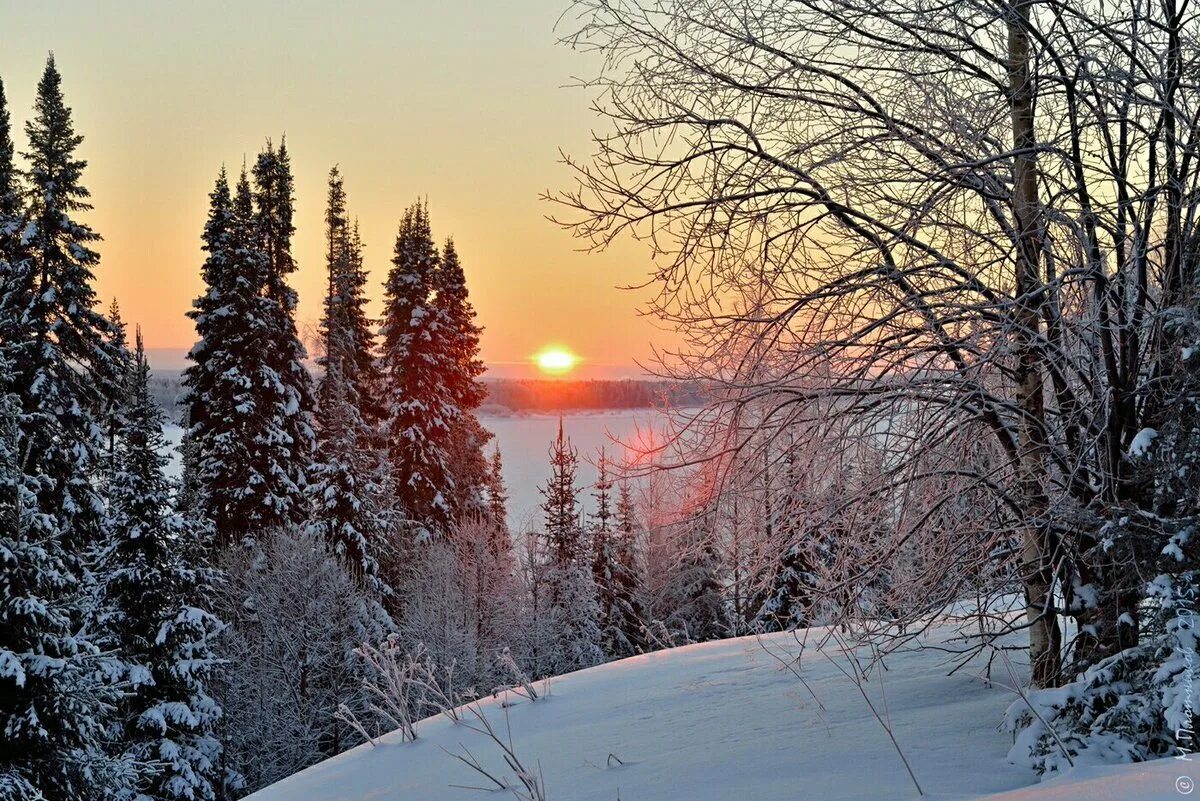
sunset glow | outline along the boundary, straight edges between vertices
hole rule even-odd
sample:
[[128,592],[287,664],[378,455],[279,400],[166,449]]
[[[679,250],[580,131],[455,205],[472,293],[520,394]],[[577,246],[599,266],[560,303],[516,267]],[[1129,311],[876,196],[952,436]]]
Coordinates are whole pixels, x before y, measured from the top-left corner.
[[542,372],[551,375],[564,375],[572,370],[580,361],[579,357],[566,348],[559,346],[548,346],[537,354],[534,358],[535,363]]

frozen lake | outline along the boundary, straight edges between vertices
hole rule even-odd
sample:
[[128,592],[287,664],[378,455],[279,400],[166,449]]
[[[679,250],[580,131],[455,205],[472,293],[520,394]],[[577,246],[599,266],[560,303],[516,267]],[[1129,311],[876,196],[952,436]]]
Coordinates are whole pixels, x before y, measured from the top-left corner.
[[[481,423],[495,434],[503,459],[505,481],[510,495],[509,508],[510,525],[516,530],[524,530],[530,522],[540,520],[541,495],[538,489],[549,477],[548,451],[557,434],[559,417],[555,415],[527,415],[507,417],[480,416]],[[623,443],[645,441],[648,432],[662,425],[662,413],[647,409],[563,415],[564,433],[578,453],[580,463],[577,478],[583,508],[590,511],[592,506],[591,487],[597,477],[596,463],[600,449],[605,447],[609,463],[621,464],[628,458]]]
[[[514,531],[523,529],[529,524],[540,519],[540,486],[549,478],[548,450],[556,435],[559,419],[557,415],[532,414],[507,416],[480,415],[480,422],[497,436],[495,442],[489,445],[488,452],[498,443],[502,456],[505,480],[509,494],[509,519]],[[563,415],[564,432],[578,452],[580,463],[577,479],[584,510],[591,509],[590,485],[596,480],[595,462],[601,446],[606,448],[609,460],[614,463],[623,462],[626,456],[622,442],[644,441],[647,433],[662,424],[662,413],[646,409]],[[178,445],[182,432],[180,427],[170,424],[165,431],[172,445]],[[176,448],[169,469],[176,477],[179,471],[179,456]]]

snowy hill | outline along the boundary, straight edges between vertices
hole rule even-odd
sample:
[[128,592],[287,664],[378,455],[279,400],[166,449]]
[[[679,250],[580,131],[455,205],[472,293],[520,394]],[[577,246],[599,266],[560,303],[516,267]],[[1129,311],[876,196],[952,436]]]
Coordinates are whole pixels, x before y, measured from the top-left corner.
[[[544,698],[532,703],[510,692],[508,717],[497,699],[483,701],[482,710],[502,737],[510,726],[514,752],[526,767],[542,773],[547,801],[851,801],[886,801],[919,797],[899,756],[856,685],[838,667],[849,670],[847,658],[834,643],[805,649],[799,679],[777,659],[800,650],[789,634],[708,643],[639,656],[553,679]],[[863,689],[891,728],[927,798],[1026,801],[1179,799],[1174,783],[1189,765],[1173,760],[1079,772],[1037,785],[1034,774],[1005,761],[1012,738],[996,729],[1013,693],[977,678],[984,666],[970,665],[950,676],[946,653],[931,649],[894,653]],[[473,790],[489,783],[452,755],[471,752],[491,774],[516,782],[495,743],[462,725],[440,716],[419,723],[417,742],[403,744],[394,734],[324,762],[250,796],[257,801],[467,801],[473,798],[512,798],[510,792]],[[945,641],[950,629],[941,627],[932,636]],[[1002,667],[992,675],[1000,683],[1008,683]]]

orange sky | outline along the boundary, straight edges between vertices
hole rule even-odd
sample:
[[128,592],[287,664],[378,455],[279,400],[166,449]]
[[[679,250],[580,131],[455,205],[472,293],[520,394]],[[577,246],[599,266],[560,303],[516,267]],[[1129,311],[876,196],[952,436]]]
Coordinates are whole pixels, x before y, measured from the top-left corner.
[[23,126],[47,51],[54,50],[89,165],[84,177],[96,207],[86,220],[105,238],[97,286],[106,303],[116,294],[128,322],[140,322],[151,348],[187,348],[194,333],[184,313],[201,287],[199,241],[209,190],[222,162],[234,169],[254,157],[265,139],[286,133],[296,178],[299,315],[301,326],[316,324],[323,286],[322,221],[326,174],[338,162],[345,177],[351,212],[360,218],[373,285],[384,280],[399,215],[417,196],[427,196],[437,239],[453,234],[485,332],[482,353],[498,373],[510,372],[549,342],[564,343],[584,358],[578,376],[633,374],[633,359],[645,359],[665,334],[635,312],[641,296],[614,287],[642,280],[650,264],[647,248],[629,241],[603,254],[582,254],[569,234],[543,219],[554,210],[538,193],[568,186],[570,173],[557,162],[559,147],[578,156],[589,154],[588,131],[605,123],[588,110],[588,94],[563,87],[574,76],[594,73],[594,61],[557,44],[554,27],[568,0],[315,2],[63,2],[39,4],[0,0],[0,66],[22,150]]

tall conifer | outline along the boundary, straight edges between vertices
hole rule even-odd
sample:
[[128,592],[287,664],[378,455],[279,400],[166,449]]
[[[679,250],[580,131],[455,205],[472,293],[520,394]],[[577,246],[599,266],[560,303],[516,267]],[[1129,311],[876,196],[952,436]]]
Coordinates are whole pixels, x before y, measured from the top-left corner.
[[433,303],[434,279],[440,257],[432,238],[427,208],[418,202],[406,211],[398,232],[392,264],[385,286],[385,314],[381,330],[381,362],[388,418],[385,427],[396,504],[410,541],[444,535],[449,529],[451,510],[447,493],[452,489],[447,454],[448,430],[457,413],[444,383],[452,368],[446,353],[434,346],[438,315]]
[[221,746],[214,732],[222,712],[205,687],[216,664],[209,643],[223,625],[205,606],[211,600],[214,580],[202,528],[171,511],[171,485],[164,472],[168,447],[162,430],[164,418],[149,390],[149,370],[139,329],[110,488],[109,519],[111,541],[102,563],[105,597],[112,610],[108,626],[117,649],[130,664],[129,689],[120,706],[120,743],[124,753],[146,769],[135,790],[139,801],[209,801],[218,795]]
[[206,292],[196,300],[191,313],[199,337],[189,356],[193,363],[185,372],[190,457],[188,494],[193,497],[199,516],[213,523],[218,543],[249,542],[263,529],[293,523],[300,514],[296,504],[300,489],[295,482],[295,473],[288,461],[293,439],[285,428],[286,407],[278,373],[266,360],[264,345],[274,335],[278,305],[266,292],[269,268],[255,216],[250,183],[244,169],[232,196],[223,170],[210,197],[210,211],[204,234]]
[[267,380],[259,386],[262,413],[274,416],[271,425],[283,438],[262,440],[258,444],[261,471],[272,478],[272,495],[277,505],[275,510],[282,522],[299,523],[305,514],[302,494],[314,446],[312,381],[305,364],[307,353],[298,336],[295,318],[298,296],[287,280],[297,267],[292,250],[292,237],[294,233],[294,182],[285,141],[276,149],[269,141],[253,167],[254,225],[266,267],[263,283],[265,336],[260,345]]
[[561,419],[557,436],[550,449],[551,477],[542,489],[547,562],[543,567],[550,597],[550,607],[556,616],[560,634],[560,642],[554,659],[550,660],[551,671],[558,673],[567,672],[598,664],[604,660],[595,586],[588,551],[585,547],[578,506],[578,489],[576,485],[577,452],[566,437]]
[[115,694],[110,678],[120,672],[120,664],[100,653],[88,626],[96,617],[90,566],[105,537],[103,507],[95,480],[106,452],[101,419],[121,361],[108,320],[98,311],[92,280],[100,257],[91,247],[100,237],[76,217],[90,208],[81,178],[86,163],[75,155],[82,138],[76,134],[61,89],[61,79],[51,56],[39,83],[33,119],[25,125],[29,141],[24,204],[18,202],[7,113],[0,114],[0,208],[6,253],[0,304],[0,396],[3,407],[3,463],[0,472],[0,606],[0,725],[5,747],[0,750],[0,798],[84,799],[109,795],[119,781],[118,764],[105,758],[102,747]]
[[592,573],[596,589],[599,623],[605,654],[610,658],[620,658],[638,653],[642,643],[641,631],[642,619],[638,597],[637,579],[632,557],[632,537],[613,528],[614,518],[611,501],[612,482],[605,451],[601,449],[598,464],[599,475],[593,493],[596,509],[591,522],[592,548]]
[[479,341],[482,330],[475,321],[476,313],[470,301],[464,272],[452,239],[446,239],[434,278],[435,308],[439,322],[434,332],[434,348],[442,354],[446,369],[443,381],[453,412],[447,438],[452,489],[447,492],[452,519],[460,519],[483,512],[488,465],[483,451],[493,435],[481,425],[475,412],[486,397],[486,389],[479,379],[486,369],[479,357]]
[[376,552],[385,527],[378,507],[381,491],[375,479],[378,474],[372,450],[374,432],[363,416],[362,390],[371,390],[361,365],[370,363],[371,342],[360,323],[363,307],[360,262],[346,215],[344,185],[336,166],[330,173],[326,219],[327,257],[327,289],[321,326],[324,354],[319,361],[325,370],[318,383],[316,459],[311,469],[310,495],[312,502],[309,531],[327,541],[332,551],[344,560],[359,578],[377,574]]

